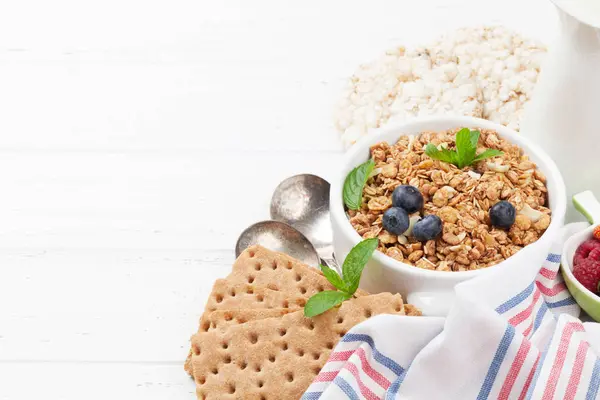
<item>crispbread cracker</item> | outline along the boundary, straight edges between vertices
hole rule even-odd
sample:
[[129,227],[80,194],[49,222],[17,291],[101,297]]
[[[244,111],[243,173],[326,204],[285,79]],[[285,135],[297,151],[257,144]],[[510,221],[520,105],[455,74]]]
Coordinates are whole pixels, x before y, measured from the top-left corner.
[[407,316],[422,316],[422,312],[416,307],[414,305],[408,304],[406,304],[404,305],[405,313]]
[[[221,310],[228,311],[244,309],[277,309],[288,308],[296,310],[304,306],[308,298],[302,295],[296,295],[297,290],[274,290],[278,288],[268,283],[264,286],[252,283],[242,282],[240,283],[230,282],[229,277],[225,279],[218,279],[214,284],[206,305],[205,311],[200,320],[198,332],[207,332],[211,327],[210,315]],[[191,356],[192,350],[191,348],[183,368],[191,375],[193,372],[193,367],[191,364]]]
[[336,344],[345,333],[355,325],[374,315],[386,313],[393,314],[405,314],[401,296],[388,293],[380,294],[361,297],[344,302],[339,308],[335,308],[313,318],[306,318],[301,310],[276,318],[269,318],[238,325],[230,325],[224,330],[215,330],[194,335],[192,340],[194,351],[192,360],[198,398],[202,400],[223,399],[267,400],[290,399],[299,399],[323,366]]
[[219,279],[215,283],[206,305],[206,312],[210,312],[218,310],[247,309],[282,308],[294,308],[303,307],[307,299],[300,296],[291,296],[288,292],[270,289],[267,287],[243,283],[237,283],[231,284],[225,279]]
[[[232,271],[226,279],[233,283],[243,283],[259,285],[286,292],[292,295],[300,296],[308,299],[317,292],[336,289],[325,277],[320,270],[311,267],[283,253],[273,251],[258,245],[253,245],[242,252],[234,263]],[[354,295],[359,296],[369,294],[359,289]]]
[[251,321],[269,318],[280,317],[291,312],[299,310],[299,308],[274,308],[270,309],[249,309],[227,310],[218,310],[210,313],[203,317],[209,324],[208,332],[214,329],[224,329],[229,326],[237,324],[242,324]]
[[[279,317],[291,312],[299,310],[296,308],[273,308],[271,309],[247,309],[225,310],[220,310],[204,313],[200,321],[200,327],[198,332],[206,332],[215,329],[223,329],[230,325],[246,323],[246,322],[268,318]],[[184,365],[184,369],[191,375],[193,374],[193,367],[191,362],[193,350],[191,347]]]

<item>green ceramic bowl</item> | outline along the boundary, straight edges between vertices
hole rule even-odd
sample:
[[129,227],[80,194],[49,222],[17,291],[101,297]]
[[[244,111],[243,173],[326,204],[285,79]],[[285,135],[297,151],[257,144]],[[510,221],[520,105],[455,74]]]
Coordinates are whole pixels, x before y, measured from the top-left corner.
[[600,204],[590,191],[586,191],[574,196],[573,201],[576,207],[589,221],[592,225],[586,229],[575,234],[566,241],[563,248],[561,263],[561,270],[567,287],[581,308],[592,318],[596,321],[600,322],[600,296],[590,291],[581,284],[574,276],[572,272],[572,261],[575,253],[580,244],[593,237],[593,230],[600,222]]

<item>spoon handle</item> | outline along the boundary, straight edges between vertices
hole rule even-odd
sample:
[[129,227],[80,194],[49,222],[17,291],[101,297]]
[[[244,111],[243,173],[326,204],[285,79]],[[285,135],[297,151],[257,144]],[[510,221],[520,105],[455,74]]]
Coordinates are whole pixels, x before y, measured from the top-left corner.
[[336,270],[339,275],[342,276],[342,270],[336,259],[334,254],[332,254],[331,257],[323,258],[321,258],[322,263],[335,270]]

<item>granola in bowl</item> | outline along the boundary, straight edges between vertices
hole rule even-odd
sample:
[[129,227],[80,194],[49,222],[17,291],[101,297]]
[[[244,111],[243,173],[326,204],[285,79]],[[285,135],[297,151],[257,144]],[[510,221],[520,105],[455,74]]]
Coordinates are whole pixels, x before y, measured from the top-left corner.
[[[551,218],[545,177],[520,147],[502,138],[494,129],[480,129],[473,145],[472,164],[466,165],[457,161],[453,163],[441,156],[436,159],[433,153],[462,153],[457,147],[457,134],[461,129],[437,132],[423,132],[415,136],[403,136],[394,144],[381,142],[371,146],[370,153],[374,164],[362,191],[362,200],[356,210],[347,210],[351,225],[364,238],[379,238],[378,250],[399,261],[424,269],[442,271],[470,271],[488,267],[499,263],[515,254],[524,247],[537,241],[550,225]],[[392,199],[395,189],[407,185],[418,189],[423,200],[422,209],[408,214],[408,222],[397,218],[391,220],[401,225],[400,231],[386,222],[384,216],[390,209],[398,208]],[[439,230],[428,237],[412,233],[427,216],[436,216],[427,219],[440,221]],[[479,159],[484,153],[486,157]]]

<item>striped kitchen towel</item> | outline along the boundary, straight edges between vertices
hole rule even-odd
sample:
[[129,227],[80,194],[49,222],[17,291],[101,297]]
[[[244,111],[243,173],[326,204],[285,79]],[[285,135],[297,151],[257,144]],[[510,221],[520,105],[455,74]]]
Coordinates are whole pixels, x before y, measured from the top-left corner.
[[349,331],[334,350],[328,362],[303,396],[303,400],[365,399],[372,400],[413,399],[417,400],[488,399],[600,399],[600,323],[583,323],[578,319],[580,310],[566,288],[559,272],[560,254],[564,238],[587,225],[577,223],[564,227],[557,242],[547,256],[535,253],[540,251],[533,246],[524,247],[520,265],[508,264],[497,270],[457,286],[455,303],[447,317],[404,317],[385,315],[372,318]]

